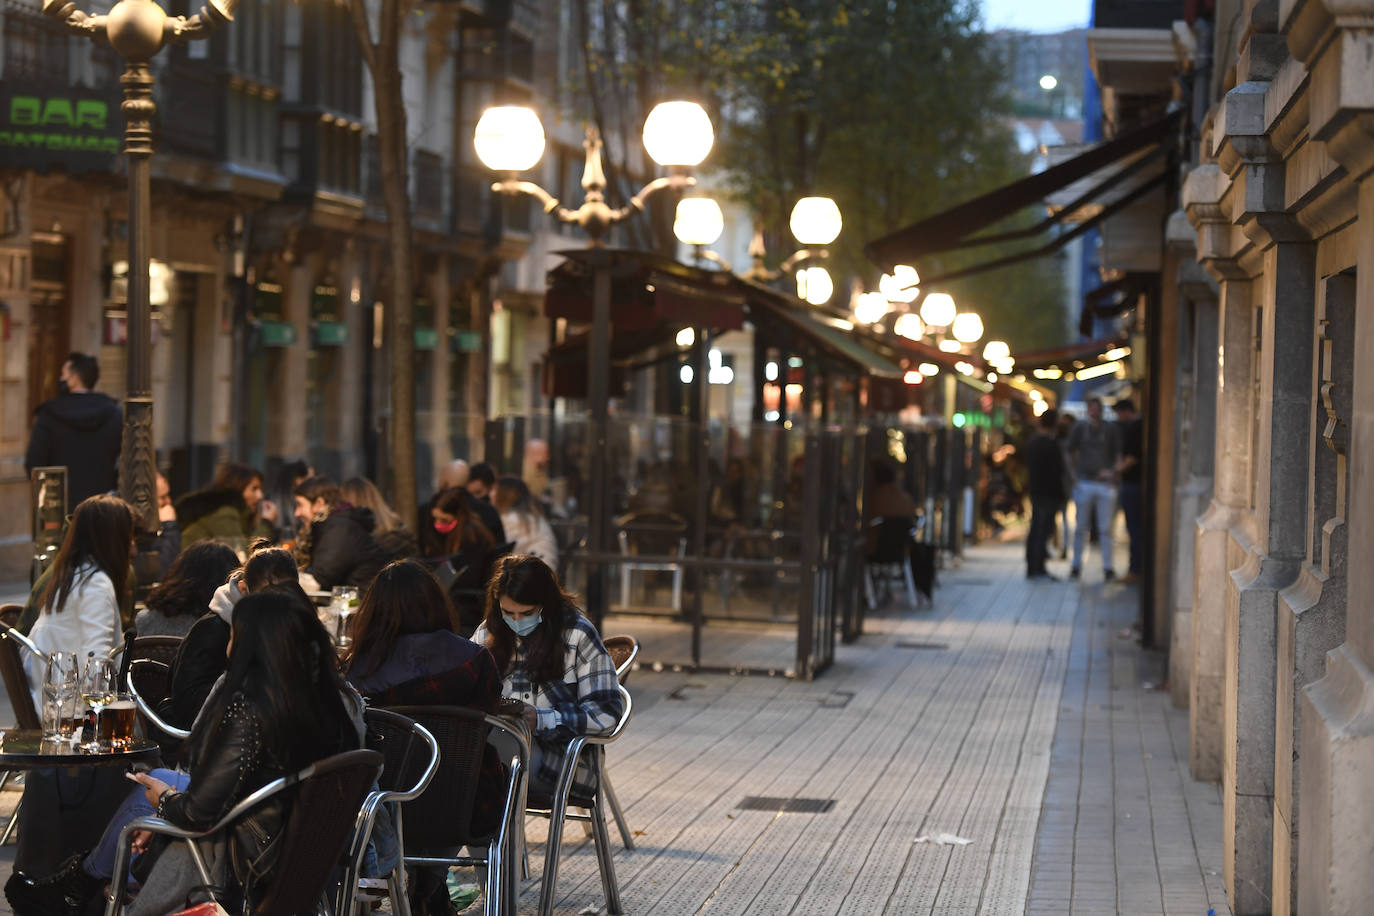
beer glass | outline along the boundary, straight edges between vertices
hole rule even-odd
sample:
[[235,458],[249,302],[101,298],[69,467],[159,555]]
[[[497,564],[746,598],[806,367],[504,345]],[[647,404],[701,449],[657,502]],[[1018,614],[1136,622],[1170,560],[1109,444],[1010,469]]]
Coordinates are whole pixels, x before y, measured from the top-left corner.
[[336,644],[340,647],[346,647],[351,645],[351,638],[348,634],[347,626],[349,617],[356,611],[359,603],[357,587],[342,585],[332,587],[331,594],[330,612],[338,618]]
[[80,693],[81,699],[95,712],[96,722],[93,740],[82,745],[82,750],[97,751],[105,749],[99,740],[101,714],[103,709],[114,697],[117,686],[117,670],[113,660],[106,658],[97,658],[93,652],[88,657],[81,681]]
[[121,749],[127,747],[132,740],[137,714],[136,705],[131,695],[126,693],[115,693],[105,705],[99,716],[98,740],[103,744],[113,749]]
[[42,694],[42,716],[43,738],[48,739],[70,739],[77,729],[81,720],[78,704],[80,669],[76,654],[72,652],[54,652],[49,654]]

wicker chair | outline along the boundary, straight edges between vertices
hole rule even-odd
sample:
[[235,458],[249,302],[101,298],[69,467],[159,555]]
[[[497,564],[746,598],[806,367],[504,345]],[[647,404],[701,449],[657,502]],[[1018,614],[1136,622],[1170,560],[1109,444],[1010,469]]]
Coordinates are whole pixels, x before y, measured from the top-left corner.
[[[245,798],[214,826],[204,831],[188,831],[156,817],[137,818],[124,827],[120,837],[111,886],[120,889],[127,884],[133,831],[144,830],[186,841],[204,885],[214,884],[195,841],[222,831],[266,799],[297,786],[275,873],[277,877],[251,901],[244,901],[244,916],[283,916],[328,910],[325,903],[335,871],[341,866],[367,796],[380,771],[384,759],[374,750],[355,750],[326,758],[296,773],[270,782]],[[107,903],[107,916],[119,916],[123,908],[123,893],[112,893]]]
[[[28,678],[23,666],[24,655],[28,653],[40,658],[46,657],[28,638],[14,629],[8,621],[16,621],[23,607],[19,605],[6,605],[0,608],[0,620],[6,621],[0,630],[0,671],[19,729],[38,730],[42,728],[41,718],[34,705]],[[0,847],[8,842],[16,829],[22,797],[0,836]],[[0,789],[4,788],[17,774],[13,771],[4,771],[0,776]]]
[[[401,821],[398,832],[404,847],[403,863],[415,866],[486,865],[487,871],[485,906],[487,914],[516,914],[517,889],[514,863],[519,814],[524,802],[525,769],[529,757],[528,742],[521,731],[502,719],[460,706],[407,706],[390,710],[416,721],[434,736],[441,750],[438,771],[426,790],[416,799],[400,805]],[[504,805],[499,825],[493,834],[481,834],[472,825],[478,782],[489,735],[494,730],[504,733],[516,744],[517,752],[509,762]],[[473,856],[459,857],[447,855],[441,851],[464,845]]]

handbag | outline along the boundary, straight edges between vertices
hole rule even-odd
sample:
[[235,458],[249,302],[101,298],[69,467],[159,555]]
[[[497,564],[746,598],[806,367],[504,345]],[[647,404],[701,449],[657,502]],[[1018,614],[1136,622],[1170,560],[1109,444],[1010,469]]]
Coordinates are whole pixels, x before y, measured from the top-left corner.
[[[186,907],[168,916],[228,916],[228,912],[217,898],[223,894],[223,890],[219,888],[203,885],[192,888],[188,893],[186,899]],[[192,902],[200,898],[202,902]]]

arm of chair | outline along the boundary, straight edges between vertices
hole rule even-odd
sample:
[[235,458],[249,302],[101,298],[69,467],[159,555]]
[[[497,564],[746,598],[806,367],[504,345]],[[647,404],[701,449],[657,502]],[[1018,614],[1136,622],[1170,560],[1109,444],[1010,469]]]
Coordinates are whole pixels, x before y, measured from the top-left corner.
[[566,796],[570,790],[576,767],[583,751],[589,745],[605,745],[614,741],[620,736],[632,715],[632,699],[627,689],[622,684],[617,686],[625,705],[621,716],[612,731],[605,735],[579,735],[571,740],[559,775],[558,794],[564,796],[562,803],[566,804]]
[[3,628],[4,635],[14,640],[24,649],[46,664],[48,658],[47,654],[42,651],[33,643],[31,639],[13,627],[5,626]]
[[169,736],[184,740],[190,736],[190,730],[179,728],[168,723],[159,716],[137,690],[134,683],[131,671],[126,678],[128,689],[135,702],[138,709],[152,725]]

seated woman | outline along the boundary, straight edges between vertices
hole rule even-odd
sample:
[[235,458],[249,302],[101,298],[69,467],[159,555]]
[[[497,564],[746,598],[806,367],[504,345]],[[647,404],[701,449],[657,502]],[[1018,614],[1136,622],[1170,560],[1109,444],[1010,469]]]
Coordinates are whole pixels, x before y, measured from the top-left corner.
[[175,509],[183,546],[208,539],[275,538],[280,511],[276,504],[264,498],[262,473],[257,469],[227,461],[218,467],[212,480],[204,489],[189,493],[177,500]]
[[507,536],[513,542],[513,553],[535,556],[543,560],[552,569],[556,569],[558,562],[558,547],[554,531],[524,481],[517,477],[503,475],[496,485],[493,497],[493,504],[501,514],[502,523]]
[[[625,710],[614,667],[593,624],[576,608],[572,596],[563,591],[553,571],[537,557],[514,555],[499,559],[488,588],[485,620],[472,637],[490,650],[504,678],[503,695],[524,703],[524,717],[534,737],[529,775],[529,794],[544,801],[553,795],[569,741],[576,736],[605,734],[612,730]],[[578,771],[573,787],[582,792],[594,791],[589,772]]]
[[210,601],[210,610],[193,624],[183,641],[169,671],[169,695],[159,704],[158,713],[165,721],[180,728],[190,728],[203,706],[215,682],[224,674],[234,609],[243,596],[272,585],[298,584],[298,571],[291,553],[283,548],[262,548],[252,554],[241,572],[235,573],[215,591]]
[[371,511],[375,522],[372,534],[385,555],[387,562],[421,555],[417,535],[407,527],[399,515],[385,500],[375,485],[367,478],[355,477],[344,481],[340,486],[340,496],[343,501]]
[[201,541],[189,547],[177,557],[165,577],[148,594],[145,609],[138,612],[134,622],[138,637],[157,636],[185,637],[199,618],[209,610],[210,602],[216,591],[239,565],[239,558],[229,546],[209,541]]
[[[360,746],[359,734],[348,706],[329,640],[308,602],[288,592],[270,589],[243,599],[234,610],[227,674],[188,738],[189,774],[160,770],[133,776],[143,787],[133,791],[107,827],[98,847],[85,859],[73,858],[58,876],[27,884],[27,893],[15,903],[18,912],[78,914],[111,876],[120,830],[133,818],[151,811],[182,829],[202,830],[214,825],[238,802],[269,781],[296,771],[315,761]],[[226,889],[220,902],[233,912],[236,898],[250,900],[270,883],[290,810],[289,797],[280,795],[262,804],[222,834],[200,844],[217,887]],[[154,863],[139,870],[147,876],[129,914],[163,914],[183,908],[188,892],[202,883],[183,844],[153,841]],[[152,837],[139,833],[133,843],[135,853],[148,851]]]
[[467,492],[459,486],[444,490],[436,496],[431,511],[431,525],[438,538],[437,543],[431,546],[430,556],[436,559],[446,559],[454,574],[452,580],[444,583],[454,601],[460,622],[460,633],[471,633],[483,619],[483,589],[488,579],[488,574],[497,553],[504,545],[497,545],[491,532],[471,509]]
[[[353,650],[344,662],[345,679],[373,706],[443,705],[465,707],[489,714],[496,712],[503,683],[489,651],[457,634],[458,620],[447,594],[425,566],[414,560],[399,560],[383,568],[364,595],[352,627]],[[494,832],[499,825],[505,799],[506,774],[495,752],[488,747],[483,763],[472,818],[472,829],[479,834]],[[449,913],[442,870],[423,870],[411,884],[412,909],[416,912]]]

